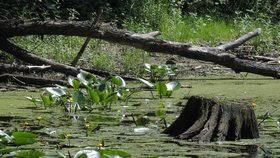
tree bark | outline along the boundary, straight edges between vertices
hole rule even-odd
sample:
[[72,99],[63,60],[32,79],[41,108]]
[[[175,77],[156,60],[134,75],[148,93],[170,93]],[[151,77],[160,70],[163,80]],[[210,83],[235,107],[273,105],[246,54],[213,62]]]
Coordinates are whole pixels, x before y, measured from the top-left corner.
[[187,104],[181,114],[163,133],[168,134],[177,138],[182,139],[186,139],[194,141],[204,142],[208,142],[212,140],[217,140],[221,141],[226,140],[231,140],[248,139],[259,138],[259,134],[258,127],[256,119],[253,108],[247,103],[243,102],[229,101],[220,101],[213,99],[206,98],[198,96],[192,96],[189,100]]
[[38,65],[47,65],[51,66],[51,70],[65,74],[75,76],[79,73],[79,69],[76,68],[71,66],[59,63],[43,58],[42,58],[30,53],[27,51],[17,46],[10,42],[6,39],[0,38],[0,48],[1,50],[13,55],[16,58],[31,64]]
[[[280,78],[280,69],[278,65],[270,65],[253,61],[238,58],[232,54],[226,53],[227,50],[235,48],[241,45],[252,38],[260,34],[262,30],[257,29],[233,41],[216,47],[206,47],[196,46],[189,43],[184,43],[162,40],[154,38],[161,33],[159,32],[153,32],[145,34],[139,34],[132,32],[117,29],[105,24],[90,29],[91,25],[90,21],[31,21],[12,20],[8,21],[0,21],[0,37],[4,38],[8,38],[16,36],[37,35],[55,35],[78,36],[95,38],[130,46],[152,52],[157,52],[167,54],[179,55],[187,58],[213,62],[214,63],[230,68],[236,72],[248,72],[267,76],[271,76],[276,78]],[[1,50],[5,51],[5,47],[1,42],[0,49]],[[74,71],[73,69],[68,71]]]
[[[79,51],[77,55],[71,63],[72,64],[70,65],[75,67],[79,60],[83,54],[87,46],[91,39],[90,37],[87,37]],[[100,23],[101,17],[103,13],[103,11],[100,7],[100,9],[98,9],[97,15],[95,20],[92,24],[90,28],[91,30],[94,26],[95,27]],[[90,30],[89,31],[90,33]]]
[[1,72],[0,74],[6,72],[6,73],[19,72],[28,73],[37,72],[41,72],[39,73],[45,72],[50,70],[51,66],[44,66],[46,65],[38,66],[29,66],[17,65],[7,64],[3,64],[1,65],[0,66],[0,72]]
[[63,85],[67,86],[67,82],[62,80],[58,80],[44,79],[41,77],[24,76],[20,75],[10,74],[3,74],[1,75],[0,76],[0,82],[11,82],[15,83],[19,85],[29,86],[33,85],[40,86],[53,86],[54,84]]
[[[54,61],[52,61],[48,59],[42,58],[31,53],[26,50],[21,48],[10,42],[6,39],[0,38],[0,50],[4,51],[25,62],[36,65],[47,65],[46,69],[62,73],[62,74],[75,76],[82,70],[92,73],[98,76],[105,77],[116,75],[117,74],[110,73],[105,71],[90,69],[83,68],[81,69],[64,64],[58,63]],[[32,67],[17,66],[7,65],[2,65],[1,67],[0,65],[0,70],[3,69],[7,68],[6,72],[7,70],[8,72],[13,71],[19,71],[21,72],[32,71],[37,67],[38,70],[38,66]],[[122,76],[124,79],[129,80],[135,80],[135,78],[127,76]],[[41,70],[44,71],[46,70]]]

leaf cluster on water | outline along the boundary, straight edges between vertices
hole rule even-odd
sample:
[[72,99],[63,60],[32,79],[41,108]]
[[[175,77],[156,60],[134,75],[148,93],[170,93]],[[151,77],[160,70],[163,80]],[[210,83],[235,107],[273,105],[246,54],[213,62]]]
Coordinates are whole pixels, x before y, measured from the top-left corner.
[[118,76],[111,76],[104,79],[97,78],[96,76],[90,73],[84,71],[80,73],[75,77],[71,76],[68,77],[68,82],[70,86],[72,86],[73,90],[63,86],[57,85],[54,87],[48,87],[44,93],[40,96],[42,100],[31,97],[26,97],[29,101],[33,102],[37,106],[38,103],[42,103],[45,107],[58,106],[60,105],[64,107],[65,111],[70,112],[75,112],[80,109],[81,110],[87,110],[91,111],[96,108],[101,107],[105,109],[111,108],[111,106],[121,100],[127,103],[132,94],[139,91],[135,90],[125,89],[126,83],[122,77]]
[[[145,65],[144,63],[145,68],[145,72],[146,70],[149,74],[149,80],[144,79],[142,78],[138,78],[138,80],[148,87],[150,89],[156,89],[156,90],[158,93],[159,98],[161,98],[164,96],[170,97],[172,95],[173,91],[178,90],[181,86],[181,84],[177,81],[174,80],[170,82],[167,82],[163,81],[164,77],[168,76],[170,81],[172,79],[174,78],[171,76],[176,76],[175,70],[178,69],[173,65],[175,64],[169,65],[162,65],[150,64],[146,63]],[[153,96],[152,90],[151,93]]]

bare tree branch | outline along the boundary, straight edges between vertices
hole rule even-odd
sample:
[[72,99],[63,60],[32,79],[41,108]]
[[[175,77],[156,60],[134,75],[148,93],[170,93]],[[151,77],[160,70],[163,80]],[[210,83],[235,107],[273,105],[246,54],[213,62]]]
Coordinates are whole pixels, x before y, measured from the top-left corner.
[[[28,67],[20,66],[4,65],[0,66],[0,68],[1,72],[5,72],[4,69],[9,72],[19,71],[20,72],[31,72],[29,71],[43,72],[49,70],[62,73],[62,74],[76,76],[80,71],[80,69],[71,66],[64,64],[58,63],[54,61],[39,57],[17,46],[10,42],[6,39],[0,38],[0,50],[4,51],[16,57],[16,58],[28,63],[36,65],[46,65],[44,66],[26,66]],[[104,77],[116,75],[116,74],[111,73],[104,71],[91,69],[81,68],[81,70],[83,70],[94,74],[98,76]],[[135,78],[127,76],[122,76],[124,79],[129,80],[135,80]]]
[[[101,25],[90,30],[90,37],[130,46],[152,52],[157,52],[167,54],[179,55],[187,58],[208,61],[233,69],[236,72],[248,72],[267,76],[271,76],[276,78],[280,78],[280,70],[279,66],[265,64],[238,58],[234,55],[225,52],[226,50],[237,47],[252,38],[260,34],[260,28],[243,36],[234,41],[224,45],[216,47],[206,47],[196,46],[189,43],[185,43],[169,41],[154,38],[154,36],[160,34],[158,33],[139,34],[114,28],[107,25]],[[87,21],[39,21],[35,22],[29,21],[2,21],[0,24],[0,37],[4,37],[7,38],[16,36],[37,35],[59,35],[88,37],[88,31],[91,25],[91,23]],[[11,45],[6,41],[2,42],[1,41],[0,49],[4,51],[7,50],[3,45],[7,44]],[[72,66],[68,71],[75,71]]]
[[10,72],[8,73],[17,72],[22,72],[26,73],[37,72],[45,72],[50,70],[51,66],[44,66],[46,65],[38,66],[29,66],[17,65],[7,64],[4,64],[0,65],[0,72]]
[[62,80],[58,80],[44,79],[41,77],[24,76],[20,75],[10,74],[4,74],[0,75],[0,82],[10,82],[17,83],[17,84],[26,86],[31,85],[48,86],[55,85],[53,84],[65,85],[66,87],[67,83],[67,82]]
[[[77,55],[71,63],[72,64],[70,65],[75,67],[77,63],[81,57],[85,50],[87,46],[91,39],[90,37],[87,37],[85,41],[82,46]],[[96,19],[95,20],[92,24],[90,28],[91,30],[94,26],[95,28],[100,22],[103,11],[102,9],[99,9],[97,13]]]
[[42,58],[30,53],[27,51],[13,44],[6,39],[0,38],[0,48],[1,50],[13,55],[14,56],[19,59],[23,61],[27,62],[31,64],[38,65],[47,65],[51,66],[51,70],[65,74],[76,76],[79,72],[79,71],[77,68],[67,65],[59,63],[43,58]]
[[255,30],[246,34],[232,42],[227,43],[216,47],[218,49],[224,50],[224,51],[235,48],[243,44],[254,37],[259,35],[260,33],[261,35],[261,29],[259,28]]

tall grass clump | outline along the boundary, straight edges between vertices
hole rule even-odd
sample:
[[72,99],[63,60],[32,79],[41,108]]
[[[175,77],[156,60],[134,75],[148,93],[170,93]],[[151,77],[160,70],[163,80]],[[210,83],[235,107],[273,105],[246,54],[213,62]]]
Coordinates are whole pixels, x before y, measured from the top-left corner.
[[163,38],[177,41],[186,42],[191,42],[195,44],[202,45],[208,45],[213,46],[217,45],[220,41],[227,41],[232,39],[236,36],[235,29],[233,23],[220,19],[211,17],[210,16],[200,17],[195,14],[191,14],[183,16],[179,10],[174,10],[172,17],[168,17],[163,18],[160,28],[163,34]]
[[131,17],[125,20],[123,26],[128,29],[131,30],[139,32],[145,32],[157,29],[159,28],[162,21],[162,18],[168,14],[170,7],[170,2],[167,0],[144,0],[143,4],[144,3],[142,8],[139,8],[139,7],[132,4],[131,7],[131,12],[139,12],[137,13],[142,15],[140,16]]
[[280,38],[280,33],[279,31],[280,27],[280,23],[278,22],[274,23],[269,17],[264,16],[252,17],[247,15],[242,17],[238,17],[234,19],[234,23],[237,27],[239,34],[243,34],[256,28],[261,28],[262,32],[260,36],[249,41],[248,44],[253,45],[257,54],[267,54],[265,53],[273,54],[277,54],[280,50],[280,44],[279,46]]
[[58,36],[44,36],[43,38],[39,36],[25,36],[23,37],[16,37],[12,38],[12,42],[29,51],[30,52],[42,57],[49,59],[52,59],[58,62],[67,64],[71,62],[74,58],[79,50],[82,44],[83,44],[84,38],[71,36],[72,37]]
[[123,60],[122,67],[123,67],[122,70],[126,73],[135,76],[141,76],[143,72],[143,64],[147,62],[147,58],[148,56],[147,52],[143,51],[138,49],[130,48],[123,54],[123,57],[122,62]]
[[218,17],[219,13],[216,16],[204,14],[200,14],[183,11],[184,7],[184,1],[176,0],[178,1],[154,0],[146,0],[143,9],[145,12],[142,19],[130,19],[125,21],[124,25],[127,29],[141,33],[159,30],[163,34],[159,37],[163,39],[184,42],[191,42],[197,45],[212,46],[216,46],[221,43],[229,42],[257,28],[262,28],[262,34],[245,44],[254,46],[255,53],[262,53],[266,51],[273,52],[278,52],[280,48],[277,43],[280,43],[280,35],[279,31],[280,26],[279,22],[276,22],[265,14],[253,14],[254,16],[247,14],[240,14],[237,11],[234,16],[226,16]]
[[172,2],[164,0],[160,1],[152,0],[148,0],[143,9],[145,12],[144,19],[140,20],[132,19],[127,20],[124,25],[127,29],[139,32],[148,32],[154,30],[160,30],[162,34],[161,38],[177,41],[188,42],[193,42],[194,44],[213,45],[217,44],[218,42],[228,40],[233,38],[236,36],[235,29],[233,22],[227,21],[222,19],[216,18],[209,16],[199,16],[194,13],[190,13],[184,16],[182,12],[182,7],[183,1],[172,1]]

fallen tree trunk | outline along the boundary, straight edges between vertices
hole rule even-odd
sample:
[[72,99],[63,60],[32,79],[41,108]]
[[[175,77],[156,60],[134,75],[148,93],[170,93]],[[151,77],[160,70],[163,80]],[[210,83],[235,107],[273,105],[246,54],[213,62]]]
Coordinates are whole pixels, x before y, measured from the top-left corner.
[[[4,51],[16,57],[16,58],[28,63],[36,65],[48,65],[47,69],[53,71],[62,73],[62,74],[75,76],[82,70],[92,73],[98,76],[105,77],[116,75],[117,74],[115,74],[100,70],[81,68],[77,68],[69,65],[63,64],[47,59],[37,56],[33,54],[22,48],[21,48],[10,42],[6,39],[0,38],[0,50]],[[0,66],[0,70],[5,68],[6,66],[7,70],[5,71],[21,71],[21,72],[25,71],[34,70],[34,68],[39,66],[28,67],[20,66],[19,67],[13,66],[8,66],[7,64],[5,65]],[[135,78],[131,77],[121,76],[125,79],[130,80],[135,80]]]
[[[189,43],[184,43],[162,40],[154,38],[161,33],[159,32],[153,32],[145,34],[139,34],[132,32],[117,29],[107,25],[102,25],[91,29],[91,22],[87,21],[31,21],[12,20],[8,21],[0,21],[0,37],[2,37],[0,48],[0,50],[6,51],[8,49],[4,45],[9,44],[4,40],[5,43],[2,43],[4,39],[16,36],[37,35],[55,35],[78,36],[95,38],[130,46],[151,52],[155,52],[178,55],[192,59],[195,59],[212,62],[230,68],[236,72],[248,72],[267,76],[271,76],[276,78],[280,78],[280,70],[279,66],[265,64],[238,58],[234,55],[225,52],[228,50],[235,48],[261,33],[260,28],[243,36],[234,41],[215,47],[206,47],[196,46]],[[76,71],[68,67],[69,73]],[[16,57],[20,57],[17,53],[13,53]]]
[[45,58],[39,57],[21,48],[10,42],[6,39],[0,38],[0,50],[4,51],[10,54],[11,54],[18,59],[19,59],[28,63],[36,65],[49,65],[51,70],[54,71],[69,75],[75,76],[79,73],[79,69],[71,66],[55,62]]
[[0,76],[0,82],[10,82],[15,83],[19,85],[29,86],[33,85],[40,86],[53,86],[54,84],[63,85],[67,85],[67,82],[62,80],[58,80],[44,79],[41,77],[24,76],[20,75],[10,74],[3,74],[1,75]]
[[187,104],[181,114],[163,133],[171,135],[176,137],[180,139],[185,139],[202,142],[208,142],[212,140],[217,140],[221,141],[226,140],[231,140],[248,139],[259,138],[259,134],[258,127],[256,119],[253,108],[247,103],[231,101],[231,102],[220,101],[206,98],[198,96],[192,96],[189,100]]
[[4,64],[0,65],[0,72],[2,73],[6,72],[7,73],[18,72],[29,73],[38,72],[42,73],[50,70],[51,66],[44,66],[46,65],[38,66],[31,66],[17,65],[7,64]]

